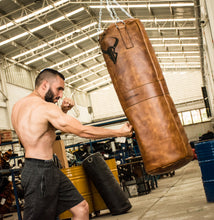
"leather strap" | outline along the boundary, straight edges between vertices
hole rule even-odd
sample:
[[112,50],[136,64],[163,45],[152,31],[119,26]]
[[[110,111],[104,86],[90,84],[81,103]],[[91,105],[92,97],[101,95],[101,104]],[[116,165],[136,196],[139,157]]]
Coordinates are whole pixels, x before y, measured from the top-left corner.
[[128,49],[133,48],[134,46],[133,42],[132,42],[126,27],[125,24],[126,23],[121,22],[117,24],[117,27],[122,39],[124,44],[127,50]]

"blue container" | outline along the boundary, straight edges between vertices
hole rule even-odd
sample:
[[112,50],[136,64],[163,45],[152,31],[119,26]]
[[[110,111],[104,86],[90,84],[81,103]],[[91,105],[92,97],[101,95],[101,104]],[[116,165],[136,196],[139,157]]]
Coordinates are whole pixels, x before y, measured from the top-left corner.
[[207,145],[209,146],[203,145],[196,145],[196,151],[199,153],[207,152],[212,151],[214,150],[214,147]]
[[210,154],[214,156],[213,154],[214,150],[214,149],[205,149],[202,151],[196,150],[196,153],[200,155],[201,154]]
[[196,151],[203,152],[205,150],[210,150],[214,149],[214,140],[210,141],[200,142],[196,144],[195,145]]
[[201,142],[196,144],[195,147],[196,152],[202,175],[203,184],[206,196],[208,202],[214,202],[214,140],[210,140],[210,141]]
[[205,180],[210,180],[214,179],[214,159],[209,160],[199,161],[200,169],[201,167],[202,178],[205,182]]
[[205,181],[203,181],[204,188],[206,196],[208,202],[214,202],[214,178],[213,180]]
[[196,153],[199,161],[209,160],[214,159],[214,140],[210,141],[208,141],[197,143],[195,146]]
[[197,156],[199,161],[210,160],[214,159],[214,151],[208,151],[210,152],[206,152],[198,153],[197,151]]

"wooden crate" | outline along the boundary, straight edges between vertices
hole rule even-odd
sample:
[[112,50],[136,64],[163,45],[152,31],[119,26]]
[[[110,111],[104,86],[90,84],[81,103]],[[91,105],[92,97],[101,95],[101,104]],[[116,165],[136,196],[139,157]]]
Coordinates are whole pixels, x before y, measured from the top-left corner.
[[12,131],[10,130],[0,130],[1,141],[2,143],[7,142],[11,142],[12,140]]

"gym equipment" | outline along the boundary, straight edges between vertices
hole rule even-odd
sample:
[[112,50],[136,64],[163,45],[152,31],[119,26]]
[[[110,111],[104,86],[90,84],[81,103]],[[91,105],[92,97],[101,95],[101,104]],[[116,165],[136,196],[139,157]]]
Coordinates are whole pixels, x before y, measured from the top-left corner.
[[[89,213],[92,213],[94,210],[93,206],[92,197],[91,191],[89,186],[87,177],[84,170],[82,166],[73,166],[75,167],[65,168],[60,170],[68,177],[79,192],[88,203],[89,207]],[[72,216],[72,214],[68,211],[66,211],[59,215],[60,219],[71,218]]]
[[113,215],[121,214],[126,212],[132,207],[128,199],[125,194],[120,187],[119,183],[118,183],[110,169],[102,157],[102,155],[98,152],[94,154],[92,154],[85,159],[82,164],[85,170],[85,171],[89,178],[93,183],[108,208]]
[[[101,196],[94,185],[92,181],[88,181],[90,182],[90,186],[92,193],[92,197],[94,209],[95,213],[100,212],[98,211],[103,210],[107,209],[107,207]],[[117,167],[115,158],[113,158],[111,159],[105,160],[106,163],[116,179],[118,183],[120,183],[118,175]]]
[[104,58],[115,89],[123,109],[128,119],[133,126],[145,167],[146,173],[156,175],[172,171],[183,166],[193,159],[193,154],[184,130],[182,126],[174,104],[170,95],[159,64],[151,44],[143,26],[139,19],[130,18],[126,20],[112,24],[99,36],[99,41]]

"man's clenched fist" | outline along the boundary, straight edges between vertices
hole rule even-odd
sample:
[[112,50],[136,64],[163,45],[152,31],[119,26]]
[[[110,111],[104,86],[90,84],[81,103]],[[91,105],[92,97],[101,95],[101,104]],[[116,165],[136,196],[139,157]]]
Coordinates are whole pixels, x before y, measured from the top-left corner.
[[64,113],[67,113],[74,105],[74,101],[72,99],[68,98],[64,98],[62,103],[61,108]]

